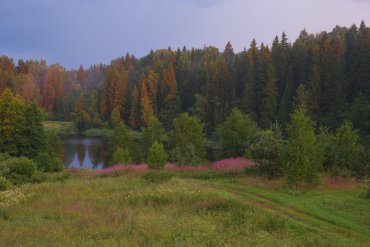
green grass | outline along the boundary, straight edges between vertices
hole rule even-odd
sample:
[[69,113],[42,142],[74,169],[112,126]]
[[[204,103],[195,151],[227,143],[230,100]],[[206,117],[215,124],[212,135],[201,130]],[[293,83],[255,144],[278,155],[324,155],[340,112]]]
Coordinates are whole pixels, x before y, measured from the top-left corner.
[[73,122],[69,122],[53,121],[45,121],[44,120],[43,125],[47,132],[48,131],[52,130],[59,134],[73,134],[77,133],[74,127]]
[[95,136],[104,137],[109,137],[113,135],[113,130],[111,129],[103,129],[96,128],[92,129],[89,129],[84,132],[85,135],[91,137]]
[[321,189],[306,191],[294,191],[282,187],[270,188],[254,185],[248,185],[226,178],[204,180],[200,179],[181,178],[175,174],[168,175],[142,174],[126,174],[116,177],[100,177],[91,179],[86,173],[77,173],[80,177],[75,176],[64,182],[58,182],[30,185],[0,193],[0,242],[5,246],[271,246],[370,246],[370,200],[366,198],[366,186],[358,186],[352,189],[343,190]]

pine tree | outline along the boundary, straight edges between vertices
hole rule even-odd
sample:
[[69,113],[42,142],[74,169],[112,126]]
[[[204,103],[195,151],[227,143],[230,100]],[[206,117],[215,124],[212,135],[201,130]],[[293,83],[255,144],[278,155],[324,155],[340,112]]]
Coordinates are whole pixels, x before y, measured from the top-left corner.
[[130,115],[130,127],[134,130],[135,130],[139,129],[140,125],[140,107],[139,96],[139,92],[136,85],[135,84],[132,94],[132,101]]
[[30,158],[34,158],[45,149],[46,141],[46,137],[44,132],[44,128],[42,122],[42,116],[40,110],[34,102],[30,105],[26,107],[25,114],[25,136],[27,140],[27,144],[24,155]]
[[247,55],[247,71],[245,88],[243,109],[244,108],[246,113],[250,115],[253,119],[257,119],[257,105],[256,84],[257,84],[256,77],[258,69],[259,63],[259,53],[256,42],[254,39],[251,44],[250,48],[247,52],[246,57]]
[[261,126],[267,128],[271,123],[276,121],[277,97],[278,95],[276,81],[276,75],[275,68],[273,64],[270,50],[267,47],[263,49],[262,58],[262,64],[264,72],[264,77],[266,81],[264,82],[265,86],[262,93],[263,97],[260,106]]
[[154,117],[154,110],[150,96],[149,96],[147,87],[146,82],[144,79],[142,79],[141,84],[141,110],[142,122],[142,126],[146,126],[145,127],[149,124],[150,119]]

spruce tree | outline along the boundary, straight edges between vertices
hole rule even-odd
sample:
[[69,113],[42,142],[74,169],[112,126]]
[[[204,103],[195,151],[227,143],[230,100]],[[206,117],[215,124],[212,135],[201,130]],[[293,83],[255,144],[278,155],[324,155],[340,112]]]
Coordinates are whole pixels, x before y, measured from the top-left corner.
[[36,157],[40,152],[44,151],[46,143],[46,138],[42,122],[42,116],[40,110],[35,103],[33,103],[27,107],[25,111],[25,136],[27,139],[27,145],[25,149],[26,153],[25,154],[27,157],[32,158]]

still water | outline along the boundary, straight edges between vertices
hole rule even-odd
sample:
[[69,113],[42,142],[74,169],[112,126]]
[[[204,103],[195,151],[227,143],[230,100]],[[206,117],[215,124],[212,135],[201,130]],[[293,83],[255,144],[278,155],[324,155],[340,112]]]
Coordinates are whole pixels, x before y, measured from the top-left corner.
[[107,142],[104,138],[100,137],[88,137],[81,135],[67,135],[62,137],[64,153],[63,157],[63,161],[66,168],[80,168],[97,169],[101,169],[105,167],[107,163],[106,159],[107,149]]

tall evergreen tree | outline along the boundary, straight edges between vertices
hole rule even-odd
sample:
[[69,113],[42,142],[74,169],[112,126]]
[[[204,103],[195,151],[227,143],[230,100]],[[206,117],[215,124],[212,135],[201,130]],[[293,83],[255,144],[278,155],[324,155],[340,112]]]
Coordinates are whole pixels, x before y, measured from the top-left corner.
[[25,114],[25,136],[27,140],[27,144],[25,148],[25,153],[24,153],[27,157],[34,158],[40,153],[44,151],[46,143],[46,137],[44,132],[44,128],[42,122],[42,116],[40,110],[34,102],[30,105],[26,107]]

